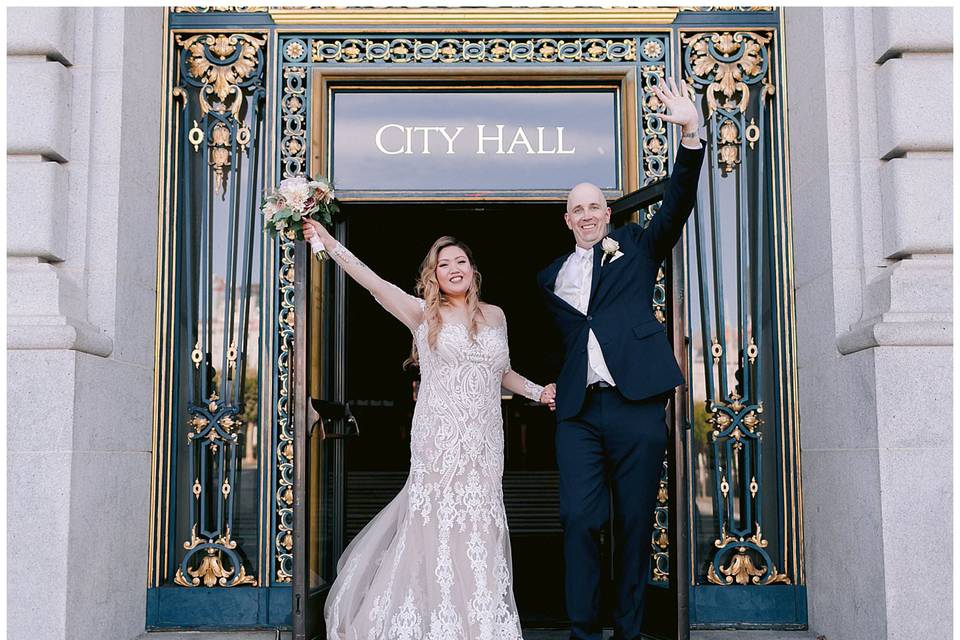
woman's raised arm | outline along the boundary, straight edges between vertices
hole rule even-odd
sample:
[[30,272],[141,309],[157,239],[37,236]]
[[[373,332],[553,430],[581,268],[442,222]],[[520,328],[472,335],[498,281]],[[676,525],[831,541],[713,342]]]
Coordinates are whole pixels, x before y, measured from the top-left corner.
[[304,235],[308,242],[313,235],[320,239],[326,251],[349,276],[371,293],[377,302],[412,331],[416,330],[422,320],[422,307],[419,299],[380,277],[333,237],[322,225],[310,219],[304,219]]

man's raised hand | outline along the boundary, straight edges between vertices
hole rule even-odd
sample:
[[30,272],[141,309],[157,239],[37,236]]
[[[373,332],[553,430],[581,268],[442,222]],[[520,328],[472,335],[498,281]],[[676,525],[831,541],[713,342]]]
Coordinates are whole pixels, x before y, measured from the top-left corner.
[[685,90],[687,85],[683,84],[684,90],[680,89],[673,77],[668,77],[666,82],[654,85],[653,89],[654,93],[670,112],[657,114],[662,120],[680,125],[685,133],[698,129],[699,116],[696,106]]

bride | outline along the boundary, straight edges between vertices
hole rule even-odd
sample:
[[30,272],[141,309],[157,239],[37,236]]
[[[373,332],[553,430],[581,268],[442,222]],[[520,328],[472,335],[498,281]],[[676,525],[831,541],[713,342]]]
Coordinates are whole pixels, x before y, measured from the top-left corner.
[[520,640],[521,629],[513,592],[509,537],[502,495],[503,433],[500,401],[502,388],[554,407],[555,385],[537,386],[510,368],[505,317],[500,308],[479,301],[479,276],[469,247],[449,236],[436,240],[422,263],[415,298],[375,274],[317,223],[307,219],[303,235],[320,239],[329,255],[414,335],[410,362],[419,365],[421,378],[412,425],[410,473],[401,492],[358,533],[338,561],[338,575],[326,599],[325,614],[328,640]]

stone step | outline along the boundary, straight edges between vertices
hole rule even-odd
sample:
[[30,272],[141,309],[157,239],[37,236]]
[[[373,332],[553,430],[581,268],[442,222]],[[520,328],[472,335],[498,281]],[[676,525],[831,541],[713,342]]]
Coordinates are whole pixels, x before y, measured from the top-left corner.
[[[262,630],[254,631],[151,631],[140,635],[136,640],[291,640],[292,635],[290,631]],[[690,640],[820,640],[824,638],[809,631],[779,630],[717,630],[703,631],[695,630],[690,633]],[[524,640],[567,640],[568,636],[567,631],[555,630],[530,629],[523,632]],[[604,634],[605,640],[612,636],[612,632],[608,629]]]
[[292,631],[278,631],[271,629],[264,630],[222,631],[149,631],[138,636],[136,640],[292,640]]
[[695,630],[690,633],[690,640],[826,640],[825,638],[810,631],[802,630],[719,630],[701,631]]

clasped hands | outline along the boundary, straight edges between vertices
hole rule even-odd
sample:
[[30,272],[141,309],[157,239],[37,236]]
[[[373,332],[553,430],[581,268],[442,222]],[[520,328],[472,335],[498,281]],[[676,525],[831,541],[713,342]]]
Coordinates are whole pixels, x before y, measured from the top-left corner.
[[556,407],[555,401],[556,397],[556,383],[551,383],[544,387],[541,393],[539,403],[548,405],[551,411],[555,411]]

